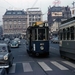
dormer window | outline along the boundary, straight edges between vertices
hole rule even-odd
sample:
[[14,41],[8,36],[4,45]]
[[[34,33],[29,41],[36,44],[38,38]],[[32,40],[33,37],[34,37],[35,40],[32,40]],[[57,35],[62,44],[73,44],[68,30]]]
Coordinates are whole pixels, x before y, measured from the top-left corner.
[[22,12],[17,12],[17,14],[22,14]]
[[7,12],[7,14],[11,14],[11,12]]

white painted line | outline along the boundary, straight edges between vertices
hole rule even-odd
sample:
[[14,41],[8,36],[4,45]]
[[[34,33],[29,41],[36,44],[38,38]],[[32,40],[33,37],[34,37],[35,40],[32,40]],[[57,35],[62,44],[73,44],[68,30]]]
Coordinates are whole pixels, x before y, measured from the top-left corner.
[[50,62],[61,70],[70,70],[67,68],[55,61],[52,61]]
[[9,73],[15,73],[15,70],[16,64],[13,64],[9,71]]
[[39,65],[46,71],[51,71],[53,70],[49,67],[43,62],[38,62]]
[[61,61],[64,63],[74,68],[75,68],[75,64],[72,63],[68,61]]
[[33,71],[29,63],[21,63],[23,64],[23,68],[24,72],[32,72]]

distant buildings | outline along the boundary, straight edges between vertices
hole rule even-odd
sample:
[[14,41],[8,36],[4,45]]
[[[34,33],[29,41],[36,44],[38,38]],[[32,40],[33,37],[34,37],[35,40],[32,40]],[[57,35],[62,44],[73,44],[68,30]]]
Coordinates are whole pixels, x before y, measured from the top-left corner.
[[33,23],[37,21],[42,21],[42,11],[38,8],[27,8],[27,26],[32,26]]
[[1,25],[0,28],[0,39],[3,33],[3,30]]
[[48,23],[50,27],[50,31],[52,32],[56,32],[54,31],[58,32],[60,23],[61,21],[71,18],[71,12],[70,7],[66,6],[66,7],[55,6],[51,7],[51,5],[48,9]]
[[[4,35],[15,34],[15,35],[18,34],[24,34],[25,35],[26,34],[26,30],[28,26],[31,26],[34,22],[38,21],[42,21],[42,14],[41,10],[32,10],[32,8],[28,8],[27,11],[21,10],[6,10],[5,14],[3,16],[3,33]],[[33,8],[36,9],[38,8]]]

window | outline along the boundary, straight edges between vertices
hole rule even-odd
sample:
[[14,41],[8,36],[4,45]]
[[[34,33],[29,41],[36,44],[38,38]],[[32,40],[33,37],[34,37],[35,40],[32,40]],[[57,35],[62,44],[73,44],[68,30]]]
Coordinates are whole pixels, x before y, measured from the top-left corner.
[[62,32],[64,31],[60,30],[59,32],[60,38],[61,41],[62,39],[62,35],[63,33]]
[[[32,40],[37,40],[37,29],[33,29],[32,32]],[[34,36],[34,34],[35,34],[35,35]]]
[[13,12],[13,14],[16,14],[16,12]]
[[11,24],[10,27],[11,29]]
[[7,50],[6,46],[0,46],[0,52],[6,52]]
[[70,36],[70,30],[71,29],[67,28],[67,40],[69,40]]
[[71,40],[74,40],[74,27],[72,27],[74,26],[70,27],[71,33]]
[[38,40],[44,40],[45,38],[45,29],[38,29]]
[[17,14],[22,14],[22,12],[17,12]]
[[67,30],[63,29],[63,40],[67,39],[66,38],[66,31]]
[[7,14],[11,14],[11,12],[7,12]]

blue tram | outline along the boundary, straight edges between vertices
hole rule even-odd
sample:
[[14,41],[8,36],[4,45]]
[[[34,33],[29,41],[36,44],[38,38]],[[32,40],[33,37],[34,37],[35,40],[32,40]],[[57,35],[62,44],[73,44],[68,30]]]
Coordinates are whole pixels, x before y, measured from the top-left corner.
[[39,24],[37,23],[35,23],[35,25],[31,26],[30,25],[27,29],[26,35],[27,41],[26,43],[27,47],[27,52],[29,55],[33,55],[37,56],[42,55],[49,55],[49,30],[48,23],[44,22],[43,24],[43,22]]

